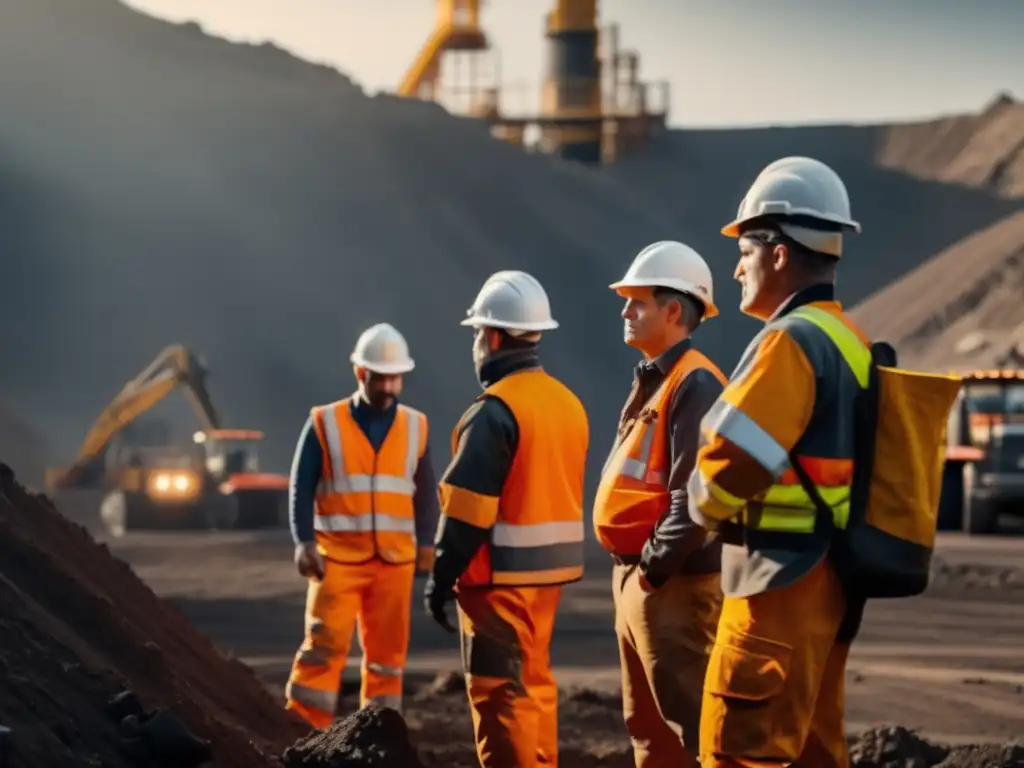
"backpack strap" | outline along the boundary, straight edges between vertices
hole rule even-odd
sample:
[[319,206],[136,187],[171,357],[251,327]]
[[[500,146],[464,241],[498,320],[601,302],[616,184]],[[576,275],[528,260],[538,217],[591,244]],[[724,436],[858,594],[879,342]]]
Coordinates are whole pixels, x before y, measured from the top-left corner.
[[[819,328],[836,347],[855,376],[861,389],[867,389],[871,378],[872,350],[838,318],[822,309],[804,305],[795,310],[789,315],[811,323]],[[835,533],[833,509],[825,502],[817,488],[795,455],[791,452],[789,456],[790,463],[805,492],[815,505],[816,513],[816,531]]]

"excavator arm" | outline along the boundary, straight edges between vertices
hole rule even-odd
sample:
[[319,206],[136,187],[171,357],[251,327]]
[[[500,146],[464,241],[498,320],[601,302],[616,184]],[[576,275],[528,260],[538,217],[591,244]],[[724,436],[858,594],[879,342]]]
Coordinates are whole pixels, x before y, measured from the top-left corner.
[[117,434],[129,424],[149,411],[180,386],[184,387],[187,396],[204,430],[220,429],[220,418],[212,402],[205,384],[206,370],[202,363],[185,346],[173,345],[167,347],[140,373],[126,384],[99,416],[87,434],[74,463],[52,474],[46,485],[56,488],[75,486],[85,471],[98,460]]

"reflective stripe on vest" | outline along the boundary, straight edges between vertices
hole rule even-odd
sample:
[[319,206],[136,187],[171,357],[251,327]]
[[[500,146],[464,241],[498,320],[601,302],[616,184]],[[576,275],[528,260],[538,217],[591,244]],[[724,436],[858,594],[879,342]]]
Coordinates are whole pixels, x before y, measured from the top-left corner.
[[724,385],[727,379],[701,351],[690,348],[677,360],[616,444],[605,463],[594,500],[593,524],[596,536],[606,550],[617,555],[639,555],[653,528],[671,504],[668,486],[670,463],[667,420],[673,397],[685,380],[696,370],[709,370]]
[[[650,476],[648,471],[655,433],[662,428],[660,415],[647,425],[639,443],[639,451],[636,457],[625,457],[620,463],[618,474],[651,485],[665,485],[668,481],[666,468]],[[615,456],[614,450],[608,457],[602,469],[602,476],[608,472]],[[659,387],[652,399],[657,398],[668,382],[667,378]]]
[[376,555],[391,563],[413,562],[416,556],[415,495],[415,473],[426,442],[426,419],[419,411],[400,404],[388,432],[376,453],[354,418],[349,399],[314,409],[314,425],[324,453],[324,464],[315,502],[314,526],[321,549],[327,557],[343,562],[364,562]]
[[[331,476],[321,478],[317,496],[346,495],[361,493],[384,492],[407,496],[411,499],[415,492],[414,478],[419,456],[420,434],[420,423],[415,412],[406,414],[406,451],[404,475],[400,476],[381,474],[347,474],[345,469],[343,444],[336,415],[332,410],[343,406],[339,404],[324,412],[324,433],[332,469]],[[415,518],[400,517],[366,510],[362,514],[339,515],[315,515],[314,524],[315,530],[329,532],[366,532],[374,530],[415,534]]]
[[[489,541],[480,548],[458,582],[463,586],[532,586],[565,584],[582,578],[585,532],[582,503],[589,427],[583,405],[567,387],[541,369],[529,369],[507,375],[486,389],[483,395],[500,399],[514,415],[519,440],[497,507],[497,517],[490,529]],[[455,502],[446,510],[453,518],[477,526],[477,519],[463,510],[475,504],[473,491],[453,488],[453,493],[463,496],[465,507]],[[461,422],[452,432],[452,453],[457,452]]]
[[[832,508],[835,527],[845,529],[849,516],[849,505],[853,473],[852,432],[855,415],[851,399],[857,388],[865,388],[868,384],[871,354],[863,342],[836,316],[817,307],[803,306],[777,321],[773,326],[788,325],[787,332],[801,345],[818,374],[836,367],[823,364],[837,353],[846,364],[838,368],[840,375],[853,379],[842,391],[841,401],[815,410],[830,423],[812,423],[794,451],[796,458],[813,482],[823,500]],[[746,452],[777,480],[764,494],[747,504],[739,519],[746,527],[777,532],[806,534],[814,532],[816,516],[814,502],[802,487],[785,450],[752,419],[733,405],[719,400],[708,413],[706,425]],[[804,319],[826,335],[806,333],[792,320]],[[832,456],[821,456],[816,448],[831,442]],[[840,435],[850,443],[840,448],[834,442]]]

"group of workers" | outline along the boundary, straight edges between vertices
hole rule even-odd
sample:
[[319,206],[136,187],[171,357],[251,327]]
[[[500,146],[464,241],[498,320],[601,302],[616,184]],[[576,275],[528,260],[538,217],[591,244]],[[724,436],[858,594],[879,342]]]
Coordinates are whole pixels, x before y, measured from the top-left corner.
[[[815,159],[788,156],[763,168],[722,234],[738,239],[739,259],[733,276],[742,286],[741,311],[765,322],[729,378],[690,342],[696,328],[716,316],[711,270],[697,251],[678,241],[659,241],[641,251],[614,289],[623,299],[624,342],[642,353],[597,490],[592,516],[596,537],[613,559],[614,628],[620,653],[624,717],[638,768],[793,766],[835,768],[849,765],[844,729],[844,674],[864,604],[848,594],[829,555],[831,538],[819,534],[803,474],[829,504],[840,506],[849,495],[853,468],[853,403],[859,384],[832,340],[838,325],[868,343],[834,298],[834,281],[846,232],[859,232],[844,183],[832,169]],[[292,469],[291,502],[298,571],[309,579],[304,640],[295,657],[285,704],[317,728],[334,720],[342,672],[356,623],[363,652],[361,706],[372,700],[400,710],[415,572],[426,572],[425,607],[442,627],[458,634],[480,765],[491,768],[558,765],[557,691],[548,653],[563,587],[584,573],[584,472],[589,442],[588,417],[578,397],[542,367],[537,348],[543,333],[558,327],[541,283],[522,271],[501,271],[487,279],[462,324],[474,328],[473,358],[482,393],[463,414],[451,435],[452,459],[437,482],[431,466],[426,415],[399,401],[403,377],[414,365],[402,334],[386,323],[362,333],[351,356],[359,391],[343,400],[313,408],[299,440]],[[457,630],[448,616],[451,603],[457,608]]]

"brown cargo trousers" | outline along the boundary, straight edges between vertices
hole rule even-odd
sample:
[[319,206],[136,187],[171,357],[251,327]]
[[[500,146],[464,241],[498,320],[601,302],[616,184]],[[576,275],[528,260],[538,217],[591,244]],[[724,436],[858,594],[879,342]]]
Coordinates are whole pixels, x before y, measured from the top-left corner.
[[659,590],[647,594],[640,584],[637,566],[616,564],[613,571],[613,593],[615,609],[615,626],[620,654],[624,720],[633,745],[636,768],[697,768],[699,727],[704,680],[717,629],[722,603],[720,573],[672,576]]

